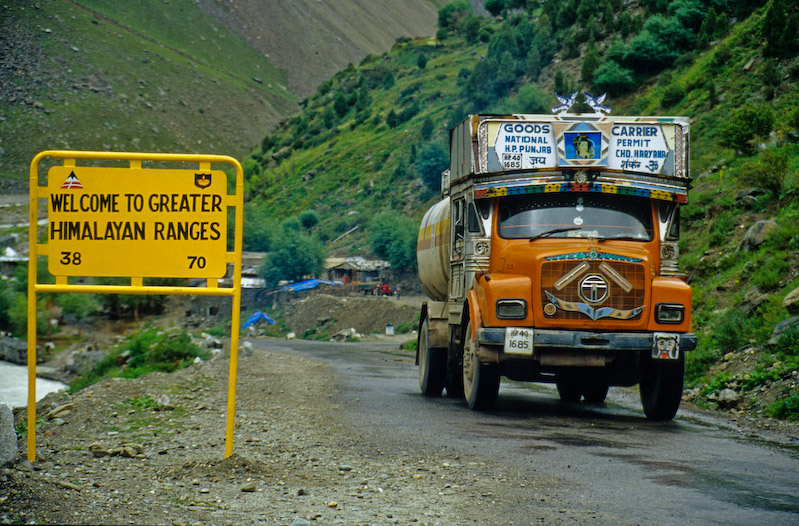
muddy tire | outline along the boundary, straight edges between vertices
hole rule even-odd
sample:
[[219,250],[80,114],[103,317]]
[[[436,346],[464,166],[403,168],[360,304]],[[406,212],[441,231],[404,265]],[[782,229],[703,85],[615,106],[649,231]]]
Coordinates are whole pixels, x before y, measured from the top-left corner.
[[586,403],[598,405],[603,404],[607,396],[609,389],[608,384],[592,384],[592,385],[583,386],[582,393]]
[[419,383],[421,391],[426,397],[440,397],[444,388],[446,374],[446,360],[447,356],[445,348],[431,348],[429,344],[429,325],[426,318],[423,323],[419,334],[418,341]]
[[460,343],[461,337],[455,328],[450,328],[449,341],[449,347],[447,356],[446,373],[446,380],[445,385],[448,397],[459,399],[464,398],[463,375],[463,349]]
[[684,354],[677,360],[654,360],[648,356],[644,357],[642,364],[642,375],[639,388],[644,413],[648,419],[656,421],[669,421],[676,415],[682,396],[684,373]]
[[582,392],[579,386],[576,382],[562,380],[556,382],[557,391],[562,402],[571,403],[578,403],[582,397]]
[[464,396],[470,408],[476,410],[488,410],[494,405],[498,394],[501,376],[498,364],[485,364],[480,361],[477,352],[477,344],[471,338],[471,325],[469,322],[464,329],[463,368],[463,380]]

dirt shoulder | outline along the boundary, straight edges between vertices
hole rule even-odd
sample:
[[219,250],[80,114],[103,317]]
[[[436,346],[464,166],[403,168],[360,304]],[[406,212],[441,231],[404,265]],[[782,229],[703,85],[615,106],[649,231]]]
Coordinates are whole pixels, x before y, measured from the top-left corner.
[[[71,396],[64,393],[49,395],[38,404],[37,462],[19,461],[15,467],[0,469],[0,523],[73,524],[210,524],[265,522],[284,525],[318,524],[461,524],[458,513],[476,490],[473,469],[462,465],[457,457],[414,447],[414,451],[387,451],[337,418],[335,374],[325,364],[293,355],[290,360],[279,352],[257,351],[240,359],[233,455],[224,460],[229,360],[222,356],[168,375],[155,373],[134,380],[116,379],[102,381]],[[26,442],[20,439],[21,460],[26,456]]]

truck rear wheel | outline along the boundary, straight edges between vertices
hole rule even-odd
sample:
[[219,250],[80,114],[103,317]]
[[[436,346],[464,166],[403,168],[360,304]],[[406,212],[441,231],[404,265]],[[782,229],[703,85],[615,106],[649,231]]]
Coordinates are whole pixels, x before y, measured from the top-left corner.
[[678,360],[655,360],[648,356],[644,357],[642,363],[642,375],[639,388],[642,404],[646,417],[651,420],[660,421],[669,421],[676,415],[682,396],[684,373],[684,355],[681,354]]
[[429,344],[429,324],[426,318],[423,323],[419,334],[418,341],[419,385],[422,393],[428,397],[437,397],[441,396],[444,386],[446,374],[446,359],[447,357],[445,348],[431,348]]
[[470,321],[465,328],[463,336],[464,345],[463,354],[463,379],[464,395],[469,407],[476,410],[486,410],[491,408],[495,402],[498,394],[501,376],[498,364],[484,364],[479,360],[477,343],[471,337],[471,326]]

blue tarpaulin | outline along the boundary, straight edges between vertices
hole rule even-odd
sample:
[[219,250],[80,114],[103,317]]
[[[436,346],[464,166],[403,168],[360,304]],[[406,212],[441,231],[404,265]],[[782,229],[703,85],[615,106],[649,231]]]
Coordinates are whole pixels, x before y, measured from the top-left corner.
[[338,285],[341,283],[335,283],[335,282],[317,279],[311,279],[300,282],[294,283],[281,287],[281,290],[288,292],[295,292],[299,291],[308,290],[316,287],[321,284],[334,285]]
[[252,325],[253,325],[262,320],[266,321],[268,323],[273,324],[277,324],[273,319],[266,315],[261,312],[256,312],[248,318],[242,327],[244,330]]

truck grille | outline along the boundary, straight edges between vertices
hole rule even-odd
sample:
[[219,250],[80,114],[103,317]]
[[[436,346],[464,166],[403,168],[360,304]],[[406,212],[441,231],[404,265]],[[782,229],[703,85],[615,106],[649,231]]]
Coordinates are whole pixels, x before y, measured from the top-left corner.
[[586,261],[575,260],[547,261],[543,264],[541,273],[542,305],[547,320],[629,320],[638,319],[644,307],[646,276],[646,266],[640,262],[595,259]]

